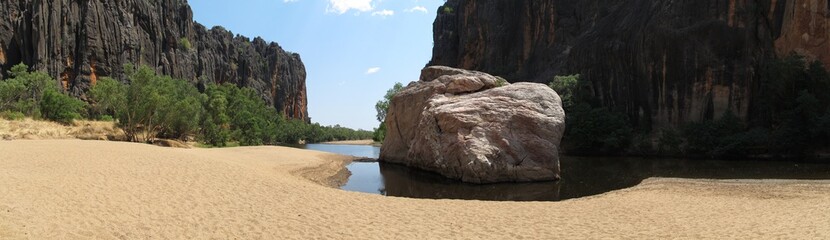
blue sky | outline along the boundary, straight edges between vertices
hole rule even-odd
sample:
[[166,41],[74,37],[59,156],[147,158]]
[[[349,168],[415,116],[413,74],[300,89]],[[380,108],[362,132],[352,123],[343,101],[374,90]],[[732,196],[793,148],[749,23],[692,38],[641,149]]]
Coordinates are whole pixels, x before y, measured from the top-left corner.
[[286,51],[300,53],[307,70],[308,110],[312,121],[325,125],[339,124],[346,127],[370,130],[379,124],[375,118],[374,105],[395,82],[407,83],[418,79],[421,70],[431,57],[432,45],[432,25],[437,9],[445,1],[441,0],[257,0],[235,1],[231,4],[225,0],[189,0],[194,13],[194,20],[208,27],[220,25],[231,31],[252,38],[259,35],[267,41],[278,42]]

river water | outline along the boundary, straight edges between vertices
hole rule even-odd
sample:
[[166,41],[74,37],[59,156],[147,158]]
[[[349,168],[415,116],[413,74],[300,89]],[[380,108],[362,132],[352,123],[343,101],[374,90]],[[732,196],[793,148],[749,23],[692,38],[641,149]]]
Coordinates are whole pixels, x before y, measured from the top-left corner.
[[[511,201],[557,201],[594,195],[635,186],[645,179],[651,177],[724,179],[830,179],[830,164],[814,163],[801,163],[781,161],[743,161],[686,159],[575,157],[563,156],[560,162],[562,172],[560,181],[532,183],[514,183],[477,185],[444,178],[440,175],[394,164],[374,162],[370,163],[356,162],[347,166],[352,175],[342,189],[346,190],[401,197],[441,199],[465,199]],[[369,146],[309,144],[299,147],[315,150],[367,158],[377,158],[380,151],[379,147]]]

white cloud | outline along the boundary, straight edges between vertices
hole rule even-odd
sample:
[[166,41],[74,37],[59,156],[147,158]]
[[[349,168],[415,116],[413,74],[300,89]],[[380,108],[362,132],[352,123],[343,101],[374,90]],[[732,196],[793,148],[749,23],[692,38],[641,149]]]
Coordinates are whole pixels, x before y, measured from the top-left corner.
[[372,12],[371,16],[381,16],[383,17],[390,16],[394,15],[394,11],[386,9],[382,9],[384,10]]
[[380,67],[371,67],[373,68],[369,68],[366,72],[367,75],[378,73],[381,69]]
[[291,3],[296,2],[299,0],[283,0],[284,3]]
[[331,13],[342,14],[347,12],[350,10],[355,10],[361,12],[367,12],[373,10],[375,6],[372,6],[372,0],[330,0],[326,10],[327,13]]
[[403,10],[406,12],[418,12],[427,13],[428,11],[425,7],[421,6],[416,6],[414,7],[409,9]]

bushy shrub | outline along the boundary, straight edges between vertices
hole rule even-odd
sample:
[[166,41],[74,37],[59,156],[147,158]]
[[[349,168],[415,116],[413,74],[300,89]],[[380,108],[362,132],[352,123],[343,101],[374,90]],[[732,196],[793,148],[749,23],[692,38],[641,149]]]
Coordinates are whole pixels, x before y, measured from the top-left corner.
[[577,100],[575,95],[577,95],[580,88],[579,82],[580,75],[576,75],[562,76],[556,76],[553,81],[548,86],[553,89],[560,97],[563,103],[563,107],[567,110],[577,104]]
[[81,119],[81,114],[85,108],[85,103],[79,100],[57,91],[58,90],[50,89],[44,92],[43,98],[40,104],[40,108],[43,116],[46,119],[66,124],[72,123],[76,119]]
[[46,91],[51,90],[58,91],[57,82],[46,73],[37,71],[29,72],[27,66],[21,63],[12,67],[9,72],[10,78],[0,81],[0,110],[7,110],[24,113],[25,115],[37,118],[41,118],[41,102]]

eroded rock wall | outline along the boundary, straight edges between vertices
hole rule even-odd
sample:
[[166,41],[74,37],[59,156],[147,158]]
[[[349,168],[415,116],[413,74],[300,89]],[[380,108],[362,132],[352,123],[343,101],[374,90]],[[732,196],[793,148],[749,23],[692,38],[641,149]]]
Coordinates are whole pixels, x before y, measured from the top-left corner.
[[828,0],[704,0],[686,1],[646,0],[449,0],[439,10],[434,25],[434,42],[433,57],[428,65],[443,65],[487,72],[504,77],[511,82],[525,81],[547,83],[557,75],[581,74],[583,80],[592,82],[594,94],[608,107],[626,112],[632,121],[645,128],[657,128],[719,117],[729,110],[744,118],[751,112],[753,91],[758,82],[759,70],[769,58],[795,52],[830,64],[830,45],[827,41],[828,30]]
[[285,51],[276,43],[270,43],[260,38],[251,39],[234,34],[220,27],[209,29],[192,20],[193,15],[191,9],[185,0],[11,0],[0,2],[0,70],[4,75],[11,66],[22,62],[37,70],[45,71],[54,76],[67,91],[83,99],[86,92],[102,75],[123,79],[123,65],[127,63],[141,64],[152,67],[159,73],[183,79],[198,85],[210,82],[235,84],[256,89],[264,100],[289,117],[308,120],[305,80],[306,76],[305,68],[298,54]]

